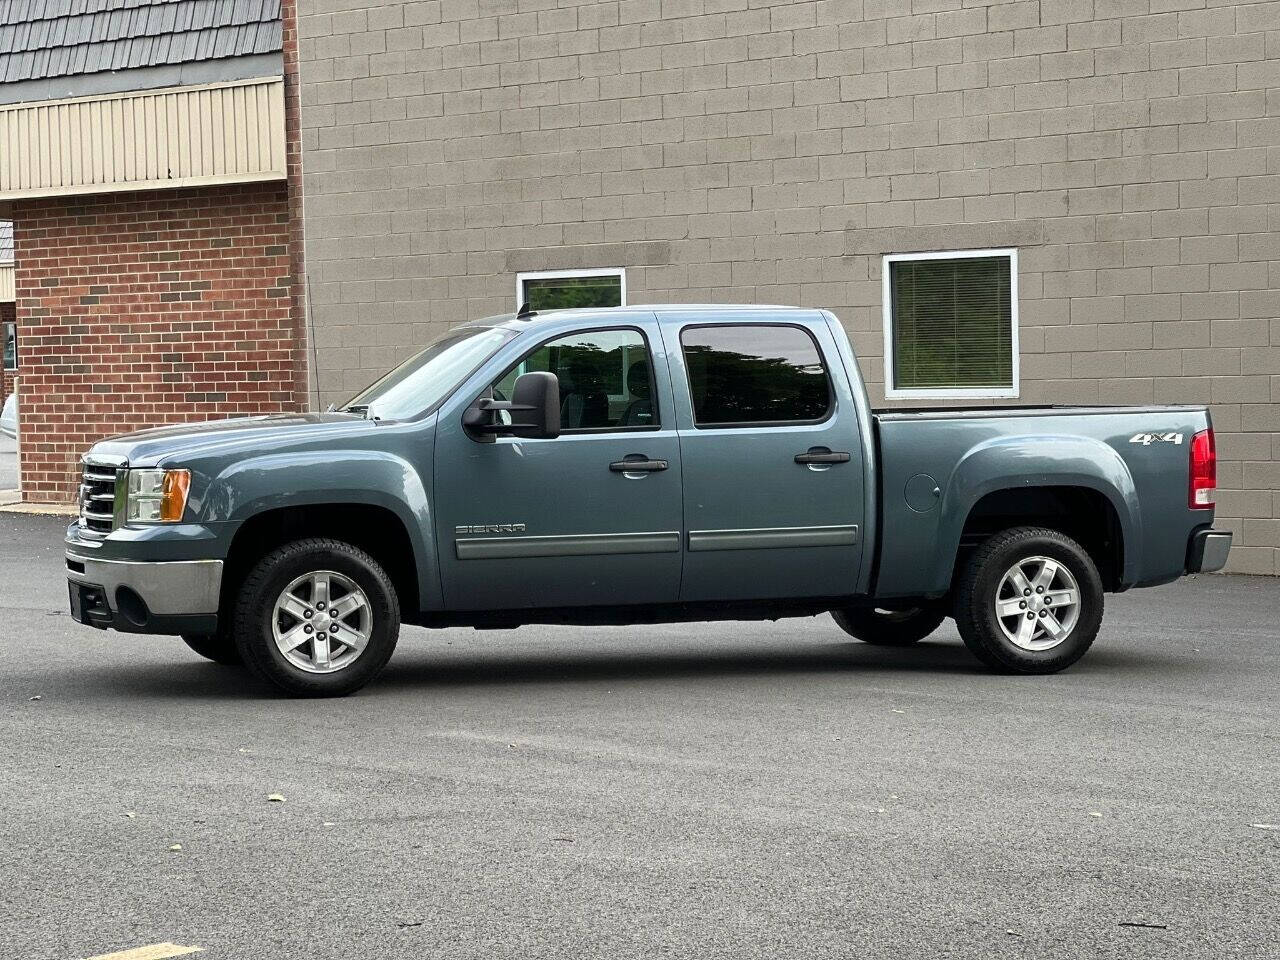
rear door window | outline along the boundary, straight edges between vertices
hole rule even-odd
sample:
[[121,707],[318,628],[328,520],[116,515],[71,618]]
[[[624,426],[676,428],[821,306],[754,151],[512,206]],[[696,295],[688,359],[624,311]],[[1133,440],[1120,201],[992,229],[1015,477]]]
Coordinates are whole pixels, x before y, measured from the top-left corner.
[[682,329],[681,340],[693,405],[695,426],[704,427],[725,427],[819,422],[828,416],[833,402],[829,378],[817,343],[809,332],[799,326],[768,324],[745,324],[733,326],[692,326]]

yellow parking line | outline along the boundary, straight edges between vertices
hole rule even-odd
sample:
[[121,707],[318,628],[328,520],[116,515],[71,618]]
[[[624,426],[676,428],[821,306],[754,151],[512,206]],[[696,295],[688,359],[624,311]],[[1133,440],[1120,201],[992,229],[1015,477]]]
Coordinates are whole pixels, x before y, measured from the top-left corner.
[[99,955],[86,959],[89,960],[162,960],[203,951],[201,947],[179,945],[169,942],[164,942],[134,948],[122,951]]

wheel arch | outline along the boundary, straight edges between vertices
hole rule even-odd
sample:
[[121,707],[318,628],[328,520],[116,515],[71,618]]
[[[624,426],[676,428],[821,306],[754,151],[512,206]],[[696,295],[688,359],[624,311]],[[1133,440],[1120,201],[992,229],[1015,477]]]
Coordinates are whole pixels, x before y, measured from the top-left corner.
[[1084,486],[1054,485],[1047,486],[1004,488],[987,493],[973,504],[962,527],[955,560],[957,570],[973,550],[992,536],[1004,530],[1024,526],[1044,527],[1059,531],[1079,543],[1096,565],[1105,588],[1110,591],[1121,589],[1124,582],[1125,554],[1125,538],[1119,515],[1112,501],[1099,489]]
[[1005,529],[1012,526],[1037,525],[1057,529],[1083,544],[1103,572],[1107,589],[1120,590],[1134,583],[1141,562],[1140,511],[1136,486],[1129,469],[1113,448],[1099,440],[1069,435],[998,438],[973,448],[959,462],[946,483],[934,583],[950,583],[964,550],[970,548],[976,535],[994,533],[993,518],[1003,518]]
[[390,507],[370,503],[334,502],[306,502],[261,511],[252,515],[238,527],[228,549],[221,589],[220,610],[228,610],[241,584],[256,562],[272,550],[289,542],[319,536],[344,541],[368,553],[383,567],[395,588],[403,611],[414,613],[420,609],[421,595],[418,552],[404,520]]
[[[434,537],[430,471],[422,472],[405,458],[385,451],[357,449],[284,450],[223,464],[211,482],[201,504],[201,520],[233,532],[228,552],[228,572],[239,571],[243,546],[255,532],[275,538],[283,525],[298,537],[327,536],[348,540],[377,558],[388,546],[370,537],[369,530],[386,530],[395,553],[383,566],[398,568],[393,577],[405,617],[414,620],[420,611],[440,606],[440,588]],[[223,601],[237,577],[224,575]],[[433,462],[432,446],[424,441],[422,449],[426,463]],[[409,570],[402,569],[401,559],[406,557]],[[368,525],[351,520],[367,517]]]

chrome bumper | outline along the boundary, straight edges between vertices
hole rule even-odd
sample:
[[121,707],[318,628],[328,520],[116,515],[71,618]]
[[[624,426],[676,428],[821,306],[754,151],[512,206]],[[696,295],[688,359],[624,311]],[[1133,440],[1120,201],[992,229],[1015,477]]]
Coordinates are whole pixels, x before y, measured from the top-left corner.
[[130,609],[130,600],[121,598],[121,588],[130,591],[144,603],[146,611],[157,617],[213,614],[217,613],[224,564],[222,560],[174,561],[161,562],[105,560],[88,557],[68,551],[65,556],[68,579],[73,583],[101,587],[113,612]]

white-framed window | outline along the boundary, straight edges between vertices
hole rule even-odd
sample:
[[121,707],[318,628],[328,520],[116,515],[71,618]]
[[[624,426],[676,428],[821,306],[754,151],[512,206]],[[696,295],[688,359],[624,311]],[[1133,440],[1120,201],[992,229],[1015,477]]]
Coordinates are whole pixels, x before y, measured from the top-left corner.
[[993,249],[884,255],[882,269],[885,388],[886,398],[1017,398],[1019,391],[1018,300],[1017,249]]
[[626,285],[625,268],[596,268],[553,271],[528,272],[516,274],[516,297],[517,309],[526,304],[534,312],[558,309],[622,306],[626,305]]

